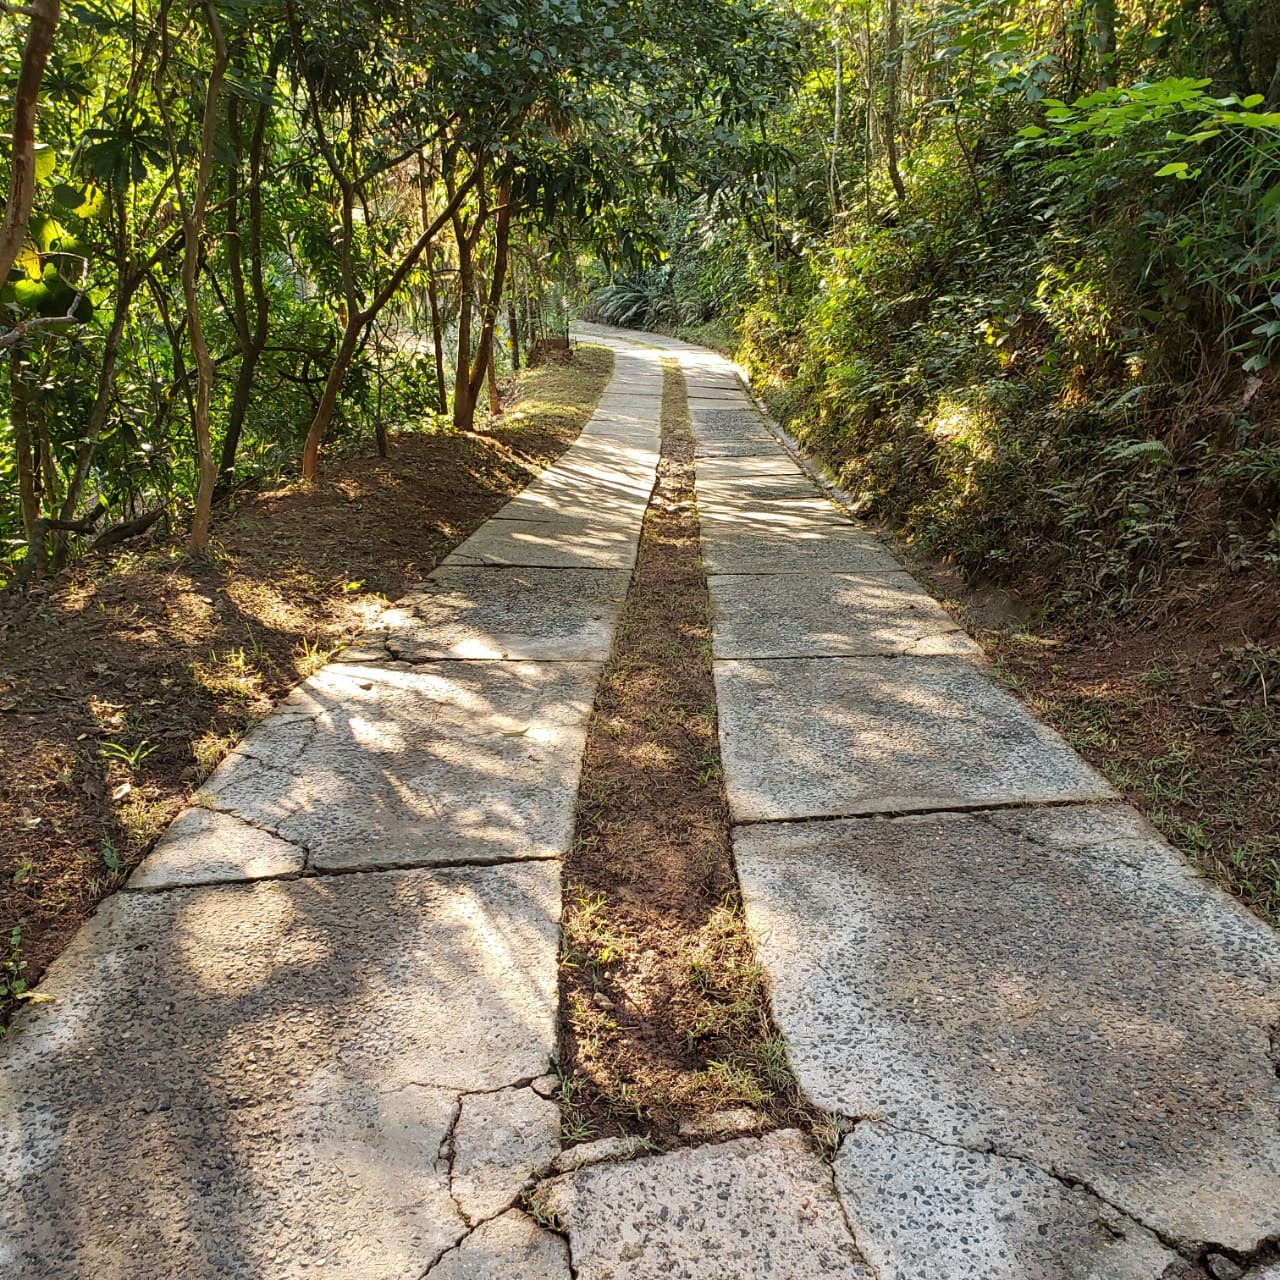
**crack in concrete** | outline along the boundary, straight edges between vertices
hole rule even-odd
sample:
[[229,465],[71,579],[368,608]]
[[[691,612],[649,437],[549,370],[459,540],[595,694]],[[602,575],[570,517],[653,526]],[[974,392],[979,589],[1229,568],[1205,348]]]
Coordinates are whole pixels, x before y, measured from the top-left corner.
[[870,821],[946,815],[975,816],[989,812],[1034,812],[1046,810],[1079,808],[1116,803],[1116,796],[1100,795],[1037,800],[983,801],[970,804],[958,802],[932,807],[904,807],[892,809],[769,818],[752,818],[733,820],[733,828],[779,825],[800,825],[831,822]]
[[837,1186],[834,1168],[830,1172],[830,1178],[833,1196],[853,1246],[863,1264],[873,1277],[879,1280],[880,1273],[866,1257],[858,1242],[857,1234],[847,1208]]
[[[991,1145],[974,1145],[940,1137],[926,1129],[892,1123],[874,1115],[846,1118],[852,1125],[851,1133],[861,1124],[877,1124],[892,1132],[911,1134],[940,1146],[1015,1162],[1060,1184],[1068,1190],[1079,1189],[1122,1218],[1147,1232],[1174,1256],[1199,1266],[1212,1254],[1220,1254],[1248,1269],[1280,1257],[1280,1236],[1268,1237],[1257,1242],[1251,1250],[1239,1251],[1213,1241],[1178,1240],[1147,1222],[1134,1212],[1119,1205],[1100,1192],[1090,1181],[1074,1171],[1037,1163],[1032,1157]],[[840,1144],[841,1150],[848,1138],[846,1134]]]

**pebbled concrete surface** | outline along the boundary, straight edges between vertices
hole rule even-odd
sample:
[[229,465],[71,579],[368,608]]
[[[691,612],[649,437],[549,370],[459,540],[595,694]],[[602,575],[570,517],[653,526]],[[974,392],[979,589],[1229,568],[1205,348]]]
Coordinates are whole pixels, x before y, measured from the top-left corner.
[[963,659],[902,657],[724,661],[715,664],[723,756],[732,817],[739,822],[1111,797],[1107,784],[1051,730],[1034,719],[1011,695],[993,685],[976,665]]
[[478,1227],[455,1249],[447,1253],[427,1272],[427,1280],[572,1280],[567,1247],[558,1237],[542,1229],[527,1215],[516,1209]]
[[239,881],[298,875],[305,864],[305,851],[297,845],[249,825],[234,816],[196,807],[182,811],[170,826],[150,855],[139,865],[128,880],[128,889],[153,891],[220,881]]
[[543,1202],[567,1234],[577,1280],[645,1280],[673,1277],[690,1280],[872,1280],[853,1243],[832,1186],[830,1169],[796,1131],[782,1131],[757,1139],[745,1139],[614,1164],[593,1165],[544,1185]]
[[379,619],[384,641],[393,657],[415,663],[450,658],[604,662],[608,658],[614,631],[629,584],[628,573],[603,570],[541,569],[482,569],[443,567],[432,573],[422,588],[403,598]]
[[512,519],[489,521],[446,558],[445,564],[631,570],[635,564],[639,538],[639,525],[629,521],[611,521],[596,517],[555,521]]
[[713,653],[718,659],[834,656],[941,655],[980,657],[981,649],[963,630],[907,573],[868,575],[849,574],[764,576],[744,575],[713,576],[708,579],[713,609]]
[[557,857],[567,848],[588,718],[600,664],[449,661],[422,666],[338,664],[323,669],[290,696],[287,715],[273,715],[236,749],[203,787],[209,803],[309,849],[309,866],[325,869],[370,868],[458,861]]
[[1269,1053],[1268,1033],[1280,1023],[1280,940],[1241,908],[1195,876],[1123,805],[754,826],[736,831],[735,850],[751,925],[773,984],[773,1006],[801,1086],[815,1103],[850,1117],[871,1117],[966,1148],[999,1151],[1089,1188],[1166,1239],[1215,1242],[1246,1253],[1280,1230],[1280,1081]]
[[902,567],[878,541],[854,527],[832,507],[828,513],[808,515],[790,512],[786,501],[734,511],[713,507],[701,512],[701,542],[703,558],[708,574],[794,574],[900,572]]
[[513,1084],[543,1074],[555,1047],[559,883],[554,864],[515,864],[503,867],[412,871],[118,895],[108,901],[50,970],[40,990],[52,1000],[23,1012],[0,1060],[0,1272],[9,1280],[135,1280],[139,1277],[288,1277],[330,1274],[373,1280],[416,1277],[467,1229],[449,1195],[447,1166],[438,1158],[462,1092]]
[[559,1152],[560,1113],[556,1102],[542,1097],[530,1087],[464,1096],[452,1140],[451,1191],[465,1218],[471,1223],[493,1217],[507,1209],[538,1171],[546,1170]]
[[1179,1259],[1148,1232],[1081,1189],[1068,1187],[1023,1162],[942,1145],[918,1134],[896,1132],[878,1123],[862,1123],[844,1142],[835,1163],[836,1186],[863,1251],[879,1280],[1076,1280],[1159,1280]]

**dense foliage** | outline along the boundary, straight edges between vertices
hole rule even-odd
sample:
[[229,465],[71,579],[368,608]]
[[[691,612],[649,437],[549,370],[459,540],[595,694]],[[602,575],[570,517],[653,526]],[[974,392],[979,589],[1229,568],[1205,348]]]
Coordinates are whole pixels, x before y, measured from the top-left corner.
[[192,551],[206,548],[213,506],[241,483],[301,466],[303,478],[315,477],[324,441],[374,433],[385,450],[388,427],[443,423],[471,429],[485,384],[563,323],[563,291],[583,244],[629,245],[641,235],[621,212],[656,193],[675,198],[715,130],[738,130],[768,113],[790,61],[785,27],[756,0],[468,0],[341,0],[205,0],[191,5],[165,0],[34,0],[0,8],[0,78],[13,105],[0,176],[7,198],[0,245],[0,579],[30,580],[93,539],[124,540],[161,518],[189,520]]
[[844,0],[792,15],[805,40],[802,83],[788,110],[759,132],[756,146],[787,157],[754,182],[709,186],[697,200],[668,208],[668,258],[597,293],[595,308],[617,322],[688,327],[737,349],[785,422],[833,466],[868,514],[892,520],[930,551],[951,558],[973,578],[1055,586],[1056,599],[1122,602],[1186,561],[1280,566],[1280,437],[1274,369],[1280,362],[1280,10],[1268,0],[1158,1],[1140,8],[1093,0],[1074,5],[1027,0]]

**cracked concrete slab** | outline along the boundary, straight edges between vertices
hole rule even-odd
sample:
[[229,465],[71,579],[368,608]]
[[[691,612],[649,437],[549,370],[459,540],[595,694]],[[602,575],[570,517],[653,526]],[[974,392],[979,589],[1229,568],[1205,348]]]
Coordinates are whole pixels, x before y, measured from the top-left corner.
[[500,1087],[544,1073],[555,1046],[559,883],[554,864],[521,864],[207,887],[110,898],[49,971],[40,988],[49,1001],[22,1011],[0,1062],[0,1200],[0,1272],[9,1280],[130,1280],[251,1275],[286,1280],[321,1272],[366,1280],[414,1279],[467,1229],[449,1194],[447,1169],[436,1159],[462,1091]]
[[983,651],[908,573],[867,575],[710,576],[708,582],[713,608],[713,649],[715,658],[749,658],[903,655],[949,655],[979,657]]
[[894,1131],[877,1123],[863,1123],[845,1140],[835,1162],[836,1185],[861,1249],[880,1280],[1079,1280],[1159,1280],[1179,1259],[1147,1231],[1081,1189],[1066,1186],[1024,1162],[939,1144],[922,1135]]
[[193,806],[178,815],[153,850],[129,878],[128,889],[153,891],[220,881],[238,881],[299,875],[305,864],[306,850],[228,814]]
[[962,659],[897,657],[719,661],[715,666],[722,750],[733,820],[743,822],[1020,803],[1112,798],[1109,786],[1051,730],[1033,718],[1012,695],[994,685],[974,663]]
[[901,572],[901,566],[878,540],[854,526],[834,505],[827,512],[789,512],[791,504],[785,501],[734,510],[708,504],[705,512],[700,506],[701,546],[707,574],[791,574]]
[[224,763],[203,788],[208,803],[310,849],[310,866],[328,870],[561,856],[569,841],[587,723],[600,664],[445,661],[428,666],[337,664],[324,668],[296,691],[292,706],[306,716],[269,717]]
[[425,1280],[573,1280],[567,1247],[559,1237],[540,1228],[527,1214],[513,1210],[476,1228],[454,1249],[444,1255],[427,1273]]
[[537,1173],[548,1168],[559,1151],[560,1114],[557,1102],[542,1097],[530,1087],[468,1095],[462,1099],[460,1116],[453,1131],[451,1194],[469,1223],[491,1218],[510,1206]]
[[601,516],[588,518],[568,518],[551,521],[510,519],[489,521],[445,559],[444,563],[450,565],[496,565],[557,568],[633,569],[635,563],[640,535],[640,522]]
[[1280,1231],[1280,1083],[1268,1051],[1268,1032],[1280,1023],[1280,940],[1239,906],[1197,877],[1123,805],[751,826],[734,833],[748,920],[771,980],[774,1010],[801,1087],[816,1104],[848,1116],[874,1118],[960,1146],[1022,1157],[1048,1173],[1082,1184],[1168,1241],[1209,1242],[1246,1253]]
[[577,1280],[645,1280],[677,1276],[692,1280],[872,1280],[853,1243],[833,1189],[830,1169],[796,1131],[782,1131],[762,1137],[680,1150],[619,1164],[596,1164],[545,1184],[539,1199],[567,1234]]
[[613,633],[630,581],[626,571],[522,568],[469,568],[449,566],[435,570],[422,588],[404,597],[379,620],[392,655],[413,663],[450,658],[604,662],[609,656]]

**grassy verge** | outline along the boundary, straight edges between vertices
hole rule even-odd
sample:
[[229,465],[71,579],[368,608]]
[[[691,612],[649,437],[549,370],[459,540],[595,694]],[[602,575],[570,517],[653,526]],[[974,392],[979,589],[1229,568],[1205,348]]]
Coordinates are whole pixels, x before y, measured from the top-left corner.
[[717,1130],[727,1109],[750,1109],[755,1114],[735,1119],[748,1129],[795,1121],[801,1108],[782,1043],[770,1020],[765,979],[746,928],[731,855],[728,815],[720,764],[711,662],[709,600],[700,554],[693,486],[693,450],[682,374],[668,365],[663,411],[663,447],[657,486],[646,516],[639,559],[591,721],[578,808],[575,841],[565,866],[561,1001],[564,1138],[571,1142],[637,1132],[662,1145]]
[[353,456],[330,468],[316,487],[285,486],[249,497],[218,520],[212,555],[192,562],[172,540],[162,538],[106,558],[84,558],[62,578],[0,602],[0,894],[0,1016],[35,981],[101,899],[121,883],[192,793],[251,725],[493,513],[578,437],[610,377],[613,357],[603,348],[584,347],[571,360],[528,371],[512,385],[507,411],[479,433],[407,433],[394,438],[390,457]]

